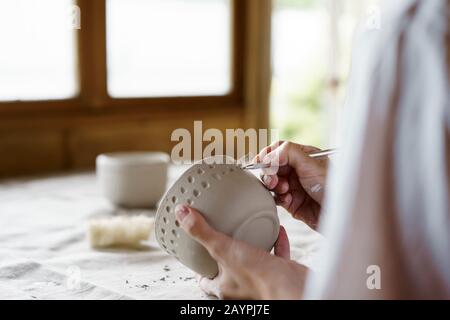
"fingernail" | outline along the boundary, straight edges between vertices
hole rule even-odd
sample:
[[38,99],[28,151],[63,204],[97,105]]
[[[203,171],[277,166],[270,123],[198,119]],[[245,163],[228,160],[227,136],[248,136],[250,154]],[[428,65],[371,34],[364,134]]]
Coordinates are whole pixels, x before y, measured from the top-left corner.
[[268,154],[267,155],[263,157],[262,162],[262,163],[266,164],[270,164],[271,162],[271,156],[272,155]]
[[267,185],[269,185],[272,180],[272,178],[270,176],[266,175],[263,177],[263,182]]
[[175,212],[177,220],[181,223],[189,213],[190,212],[188,207],[184,205],[179,205],[175,208]]

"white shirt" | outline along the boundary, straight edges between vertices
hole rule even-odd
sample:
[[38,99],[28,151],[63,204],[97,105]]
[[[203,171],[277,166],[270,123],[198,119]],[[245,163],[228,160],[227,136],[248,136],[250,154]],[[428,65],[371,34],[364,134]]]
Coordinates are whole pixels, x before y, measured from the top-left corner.
[[353,55],[358,59],[353,63],[351,83],[347,101],[348,123],[345,143],[331,172],[323,214],[321,231],[328,241],[319,261],[319,269],[307,281],[306,298],[314,299],[327,298],[385,299],[396,298],[450,298],[450,88],[449,81],[450,0],[404,0],[390,2],[392,7],[382,15],[381,30],[365,30],[361,35],[361,48]]

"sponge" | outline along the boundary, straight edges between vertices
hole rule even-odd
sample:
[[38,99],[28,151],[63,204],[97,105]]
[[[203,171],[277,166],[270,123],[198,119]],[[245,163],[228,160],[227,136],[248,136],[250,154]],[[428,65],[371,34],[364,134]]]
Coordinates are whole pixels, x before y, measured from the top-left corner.
[[111,247],[139,247],[142,241],[148,240],[154,229],[154,218],[149,217],[142,215],[137,216],[118,216],[110,218],[103,218],[91,220],[89,224],[88,236],[92,247],[96,248]]

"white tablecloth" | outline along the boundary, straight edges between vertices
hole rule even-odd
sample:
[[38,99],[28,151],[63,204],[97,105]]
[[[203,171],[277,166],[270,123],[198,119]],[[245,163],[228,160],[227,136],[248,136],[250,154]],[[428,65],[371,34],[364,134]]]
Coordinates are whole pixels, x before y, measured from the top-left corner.
[[[86,234],[88,220],[96,216],[119,214],[140,213],[136,211],[127,211],[115,209],[101,196],[97,186],[94,173],[75,174],[5,181],[0,182],[0,299],[204,299],[208,298],[198,287],[193,273],[160,249],[153,238],[144,248],[136,251],[121,249],[97,250],[90,248]],[[293,258],[308,264],[319,246],[321,237],[301,223],[292,219],[286,212],[280,212],[281,223],[286,227],[291,240]],[[172,167],[170,171],[170,181],[174,180],[184,169]],[[141,211],[145,214],[153,215],[155,211]]]

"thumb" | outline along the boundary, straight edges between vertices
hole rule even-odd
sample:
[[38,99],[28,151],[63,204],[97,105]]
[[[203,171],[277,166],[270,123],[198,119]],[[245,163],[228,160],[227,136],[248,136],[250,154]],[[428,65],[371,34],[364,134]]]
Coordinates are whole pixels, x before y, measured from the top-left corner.
[[183,230],[202,245],[203,245],[215,260],[222,260],[221,255],[227,250],[223,250],[225,246],[229,244],[230,238],[212,228],[198,211],[185,205],[178,205],[175,209],[176,218]]
[[283,226],[280,226],[279,235],[274,247],[274,253],[275,255],[285,259],[290,259],[290,245],[286,230]]

